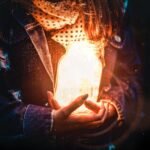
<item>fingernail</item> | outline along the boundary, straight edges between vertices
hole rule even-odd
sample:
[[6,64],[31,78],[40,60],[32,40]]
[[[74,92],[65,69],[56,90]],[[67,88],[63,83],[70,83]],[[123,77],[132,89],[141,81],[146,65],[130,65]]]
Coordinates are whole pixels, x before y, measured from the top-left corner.
[[84,94],[86,95],[82,95],[82,99],[87,99],[88,95],[89,94]]

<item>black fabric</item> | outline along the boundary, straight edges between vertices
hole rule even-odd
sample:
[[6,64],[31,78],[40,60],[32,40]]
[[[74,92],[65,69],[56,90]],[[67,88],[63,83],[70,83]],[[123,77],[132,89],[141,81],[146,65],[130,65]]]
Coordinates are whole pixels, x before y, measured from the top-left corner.
[[47,136],[45,135],[49,136],[50,135],[51,123],[50,125],[51,119],[51,109],[49,108],[39,106],[29,105],[28,106],[24,115],[23,125],[23,129],[26,136],[31,136],[35,137],[36,136]]

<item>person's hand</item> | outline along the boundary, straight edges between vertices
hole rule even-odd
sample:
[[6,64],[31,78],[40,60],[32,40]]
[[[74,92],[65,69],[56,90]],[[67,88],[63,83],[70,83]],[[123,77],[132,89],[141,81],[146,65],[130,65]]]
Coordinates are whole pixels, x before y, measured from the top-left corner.
[[55,134],[59,134],[76,133],[81,131],[81,130],[86,132],[88,128],[89,129],[92,129],[97,127],[103,120],[105,116],[105,107],[101,105],[99,105],[99,112],[97,113],[92,113],[94,112],[82,114],[75,114],[71,112],[73,112],[78,108],[85,103],[86,100],[88,96],[87,94],[82,96],[80,96],[73,101],[68,105],[62,108],[54,98],[52,93],[50,92],[48,92],[48,98],[50,106],[54,109],[53,110],[54,126]]

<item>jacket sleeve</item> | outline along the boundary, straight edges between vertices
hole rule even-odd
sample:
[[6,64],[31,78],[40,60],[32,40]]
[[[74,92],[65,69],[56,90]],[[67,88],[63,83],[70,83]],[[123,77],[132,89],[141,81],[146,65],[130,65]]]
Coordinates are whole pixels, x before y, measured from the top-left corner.
[[7,76],[9,72],[9,70],[4,66],[6,65],[1,65],[2,64],[2,60],[1,59],[0,65],[0,114],[0,136],[4,137],[8,137],[21,135],[24,136],[49,136],[50,134],[51,124],[52,126],[51,108],[42,106],[33,105],[29,104],[27,105],[23,103],[19,96],[19,92],[17,91],[10,90],[10,86],[9,85]]
[[15,136],[19,135],[26,136],[38,136],[40,135],[45,136],[49,136],[50,134],[50,130],[52,122],[51,113],[51,112],[50,108],[46,107],[39,106],[33,105],[25,105],[21,102],[15,101],[11,101],[4,97],[0,96],[0,135],[3,136]]
[[[140,59],[138,55],[138,50],[136,47],[134,40],[130,31],[129,30],[125,32],[124,37],[122,40],[120,36],[116,36],[111,40],[106,48],[106,67],[107,73],[111,73],[111,77],[110,84],[108,85],[106,84],[102,89],[101,100],[109,103],[113,105],[115,108],[117,112],[118,116],[117,121],[118,121],[118,125],[120,124],[124,124],[130,130],[137,121],[137,116],[140,109],[140,99],[141,91],[140,87],[141,73],[141,64]],[[114,69],[109,71],[109,68],[107,71],[107,66],[111,61],[111,53],[116,51],[116,54],[117,52],[116,59]]]

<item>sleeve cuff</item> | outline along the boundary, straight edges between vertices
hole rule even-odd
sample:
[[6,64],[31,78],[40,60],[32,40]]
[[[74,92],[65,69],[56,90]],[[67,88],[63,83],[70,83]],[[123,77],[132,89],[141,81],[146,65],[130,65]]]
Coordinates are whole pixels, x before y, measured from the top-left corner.
[[101,102],[102,101],[112,104],[110,105],[113,105],[117,112],[118,116],[117,120],[119,121],[117,122],[123,122],[121,121],[125,120],[125,111],[124,113],[125,109],[125,100],[124,95],[122,91],[119,87],[115,87],[115,88],[112,89],[114,90],[110,90],[107,94],[107,92],[104,94],[103,95],[101,98]]
[[108,99],[104,99],[101,101],[109,103],[114,106],[114,107],[116,110],[118,117],[117,118],[118,122],[120,122],[124,120],[125,118],[124,119],[124,114],[123,109],[120,103],[114,100]]
[[28,105],[26,111],[24,115],[23,126],[23,130],[25,135],[28,136],[46,136],[50,135],[50,132],[53,124],[53,120],[52,116],[51,109],[47,107],[38,106],[34,105]]

